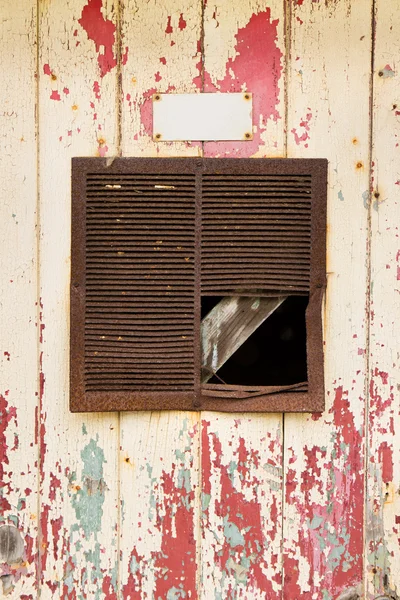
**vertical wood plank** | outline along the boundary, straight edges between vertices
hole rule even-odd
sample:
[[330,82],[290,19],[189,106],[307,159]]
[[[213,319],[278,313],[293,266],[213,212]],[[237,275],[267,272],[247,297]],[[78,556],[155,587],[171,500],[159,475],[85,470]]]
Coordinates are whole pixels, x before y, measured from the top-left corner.
[[37,533],[37,468],[38,448],[35,433],[35,423],[38,404],[38,357],[37,288],[36,171],[37,163],[35,114],[36,92],[36,2],[28,0],[11,9],[9,1],[1,0],[0,5],[0,85],[2,92],[0,119],[2,146],[0,157],[0,177],[1,181],[0,220],[2,231],[0,255],[1,290],[0,295],[0,576],[0,594],[12,599],[32,600],[37,597],[36,573]]
[[70,160],[72,156],[102,156],[115,154],[116,126],[117,44],[115,3],[104,0],[55,0],[40,3],[39,41],[40,230],[40,280],[42,313],[40,443],[41,538],[40,543],[40,574],[41,598],[117,598],[118,533],[118,417],[114,414],[70,414],[68,407],[70,230]]
[[251,416],[247,413],[225,415],[211,412],[202,414],[202,445],[201,449],[202,481],[202,529],[201,584],[202,598],[221,600],[227,598],[251,598],[255,600],[281,598],[282,440],[281,422],[279,416]]
[[[125,600],[152,598],[176,599],[181,598],[198,598],[199,556],[198,537],[199,509],[199,413],[169,412],[121,413],[121,597]],[[134,156],[178,156],[201,155],[201,143],[155,143],[152,139],[152,95],[156,92],[182,92],[195,91],[196,64],[200,62],[201,4],[190,0],[182,0],[178,4],[172,0],[140,2],[125,0],[122,18],[122,51],[128,57],[122,68],[122,154]]]
[[398,322],[400,311],[400,249],[399,234],[400,212],[400,168],[399,164],[400,122],[400,62],[399,55],[400,33],[400,10],[397,2],[384,2],[377,0],[375,16],[376,29],[373,80],[373,132],[371,190],[371,202],[370,206],[372,231],[371,252],[370,366],[369,399],[369,431],[367,472],[366,558],[367,598],[374,598],[379,594],[386,594],[390,597],[398,597],[400,590],[400,503],[399,489],[400,469],[400,446],[398,434],[400,428],[399,397],[400,368],[399,357],[400,336]]
[[343,2],[292,2],[291,7],[291,57],[288,86],[288,155],[292,157],[327,157],[329,161],[328,206],[328,286],[323,314],[325,323],[325,359],[326,409],[323,414],[285,416],[284,472],[285,476],[284,533],[284,588],[287,598],[310,598],[335,599],[351,590],[363,597],[363,533],[365,426],[365,385],[367,336],[366,302],[367,286],[368,212],[364,205],[369,193],[368,171],[369,153],[369,97],[371,34],[371,0],[347,0]]
[[[201,597],[209,599],[239,598],[270,599],[281,598],[282,476],[282,415],[219,414],[202,412],[202,518]],[[280,0],[274,0],[266,4],[255,0],[233,3],[226,0],[218,0],[212,3],[204,3],[204,70],[196,81],[199,88],[207,92],[236,92],[247,90],[253,94],[253,140],[248,142],[209,142],[204,144],[204,157],[220,157],[284,156],[284,140],[285,110],[284,102],[285,86],[285,26],[284,3]]]
[[253,140],[245,142],[208,142],[204,144],[204,157],[283,157],[285,148],[285,86],[284,82],[285,60],[285,3],[281,0],[269,0],[268,5],[258,0],[248,0],[244,2],[233,3],[228,0],[219,0],[212,3],[204,2],[204,70],[199,63],[199,75],[196,80],[197,87],[204,92],[233,92],[248,91],[253,94]]

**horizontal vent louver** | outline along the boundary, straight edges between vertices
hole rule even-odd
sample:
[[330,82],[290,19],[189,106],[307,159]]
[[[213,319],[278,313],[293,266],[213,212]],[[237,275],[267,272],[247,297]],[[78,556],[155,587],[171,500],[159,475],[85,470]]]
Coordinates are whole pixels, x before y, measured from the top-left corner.
[[93,174],[86,175],[86,294],[84,336],[85,386],[86,392],[127,391],[184,391],[193,389],[194,373],[194,306],[195,176],[182,174]]
[[224,295],[245,293],[290,294],[307,294],[310,286],[311,220],[311,177],[306,175],[224,174],[204,174],[202,183],[201,291],[205,295]]

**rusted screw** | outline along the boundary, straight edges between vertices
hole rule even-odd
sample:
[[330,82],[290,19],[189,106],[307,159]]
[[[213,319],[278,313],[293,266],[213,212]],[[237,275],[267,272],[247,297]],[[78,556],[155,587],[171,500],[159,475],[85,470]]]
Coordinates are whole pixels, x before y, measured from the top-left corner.
[[247,92],[245,95],[244,93],[244,99],[246,100],[250,100],[250,96]]
[[251,134],[248,132],[246,132],[244,137],[247,139],[251,139]]
[[356,165],[357,169],[361,169],[363,167],[363,163],[361,162],[357,162],[357,163]]
[[155,94],[153,98],[154,98],[155,101],[159,101],[161,98],[161,97],[159,94]]
[[374,195],[374,197],[378,199],[380,197],[380,193],[379,192],[375,192]]
[[161,134],[159,133],[158,132],[155,136],[156,141],[157,140],[160,140],[161,138]]
[[379,71],[378,73],[379,77],[383,77],[384,74],[383,71]]

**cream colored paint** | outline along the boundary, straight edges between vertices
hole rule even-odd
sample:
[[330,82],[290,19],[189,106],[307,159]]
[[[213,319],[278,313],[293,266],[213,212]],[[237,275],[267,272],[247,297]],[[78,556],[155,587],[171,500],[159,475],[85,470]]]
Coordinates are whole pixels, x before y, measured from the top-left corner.
[[[176,530],[165,532],[159,517],[165,517],[167,505],[173,513],[177,509],[162,483],[162,473],[171,474],[174,488],[181,489],[183,474],[194,495],[193,499],[187,494],[189,519],[193,524],[197,556],[191,557],[200,565],[199,517],[200,487],[199,413],[154,412],[148,413],[123,413],[120,422],[121,458],[120,500],[122,508],[121,533],[121,586],[127,586],[131,575],[136,583],[135,587],[143,598],[152,595],[163,575],[161,558],[163,538],[170,538],[171,549],[181,544],[181,535],[177,537]],[[173,0],[153,1],[138,4],[133,0],[126,0],[122,17],[122,32],[124,43],[131,49],[127,63],[122,69],[122,108],[121,112],[122,130],[121,150],[123,156],[174,156],[201,155],[201,145],[182,142],[153,142],[151,106],[153,91],[166,92],[172,85],[177,93],[195,92],[193,80],[198,74],[196,63],[201,59],[196,47],[201,35],[201,6],[189,0],[182,1],[178,7]],[[140,112],[146,101],[148,106],[148,131],[144,130]],[[141,558],[137,568],[131,557],[134,549]],[[186,23],[185,29],[178,28],[181,12]],[[163,78],[158,82],[154,81],[157,72]],[[166,33],[170,17],[171,33]],[[133,458],[133,469],[126,457]],[[171,525],[176,528],[176,515]]]
[[[38,404],[38,358],[37,337],[39,310],[37,303],[37,245],[36,234],[37,212],[36,168],[37,164],[35,110],[36,103],[34,73],[36,68],[35,38],[36,26],[36,3],[27,1],[14,8],[12,18],[3,19],[0,29],[0,56],[7,68],[0,69],[0,86],[2,93],[0,112],[0,134],[1,142],[0,165],[1,192],[0,211],[1,235],[0,262],[1,283],[0,304],[0,394],[2,405],[1,428],[4,433],[2,466],[3,472],[1,493],[10,507],[4,507],[0,516],[0,525],[13,525],[18,528],[27,547],[32,540],[32,553],[21,557],[21,561],[11,567],[12,576],[7,580],[7,569],[1,564],[0,575],[5,575],[0,584],[0,596],[8,592],[10,599],[19,598],[24,594],[36,594],[37,585],[35,578],[35,555],[37,550],[38,504],[37,488],[38,484],[37,462],[38,448],[35,436],[35,410]],[[0,4],[0,14],[7,15],[9,3],[3,0]]]
[[[351,414],[355,432],[361,432],[361,453],[367,440],[368,500],[366,504],[365,589],[361,592],[367,599],[399,589],[398,494],[399,480],[398,333],[399,291],[397,275],[398,231],[398,118],[394,104],[400,105],[398,82],[398,3],[377,0],[372,129],[373,191],[381,194],[369,204],[371,1],[363,0],[293,4],[275,0],[268,5],[277,24],[279,48],[285,53],[284,24],[290,29],[290,61],[279,85],[279,120],[268,120],[260,154],[284,156],[287,138],[288,156],[324,156],[330,160],[328,236],[328,284],[325,313],[327,410],[319,419],[294,415],[276,415],[202,415],[209,439],[218,439],[222,449],[220,463],[213,445],[208,521],[201,520],[201,462],[206,450],[200,441],[201,426],[199,413],[69,414],[68,405],[70,158],[74,156],[116,155],[201,156],[201,144],[156,144],[142,124],[144,97],[152,91],[194,92],[200,57],[197,43],[201,36],[201,2],[126,2],[119,12],[112,2],[103,1],[102,16],[122,26],[121,46],[129,48],[126,65],[116,66],[101,78],[96,47],[79,23],[86,0],[39,2],[39,40],[36,36],[36,3],[1,3],[1,86],[5,97],[0,114],[2,134],[1,270],[4,282],[1,294],[1,394],[17,412],[6,429],[6,492],[11,508],[2,516],[33,541],[33,557],[12,580],[8,598],[36,597],[63,598],[74,588],[81,597],[106,598],[115,589],[120,598],[132,569],[132,548],[142,557],[140,597],[151,597],[164,569],[156,564],[164,540],[179,541],[176,514],[167,533],[156,519],[166,517],[172,497],[161,483],[166,474],[177,491],[187,484],[198,570],[197,587],[201,598],[227,597],[230,587],[246,598],[245,576],[239,555],[231,556],[227,573],[216,564],[215,556],[227,542],[218,505],[222,497],[223,476],[237,459],[240,443],[261,456],[260,464],[249,461],[244,481],[233,469],[232,480],[243,504],[257,502],[264,538],[272,537],[271,508],[275,502],[279,516],[276,536],[264,550],[261,570],[270,582],[282,563],[281,549],[298,560],[300,594],[318,599],[333,580],[328,569],[318,570],[331,550],[316,548],[314,568],[301,550],[300,534],[309,535],[310,523],[302,517],[306,496],[298,494],[298,504],[283,504],[282,475],[293,469],[299,486],[309,471],[305,451],[326,448],[326,457],[317,451],[314,472],[320,471],[306,502],[325,508],[335,483],[327,464],[336,466],[335,478],[347,471],[347,453],[334,457],[336,435],[343,441],[343,430],[333,422]],[[236,34],[265,4],[221,1],[205,7],[205,68],[214,83],[224,77],[228,59],[235,57]],[[392,401],[377,411],[374,397],[369,400],[370,429],[366,435],[368,344],[370,349],[369,368],[376,395]],[[381,446],[385,443],[393,450],[393,480],[385,484]],[[80,497],[88,502],[101,501],[90,527],[78,509]],[[347,415],[333,413],[333,395],[342,385]],[[369,338],[366,313],[369,251],[371,255],[371,306]],[[335,499],[343,508],[340,518],[346,521],[346,488],[359,473],[354,472]],[[38,584],[34,561],[37,542],[46,559]],[[335,536],[340,525],[327,519],[327,534]],[[265,591],[254,586],[251,599],[265,598]],[[43,397],[39,398],[39,370],[45,376]],[[271,585],[277,598],[283,590],[276,579]],[[102,464],[102,479],[88,478]],[[37,518],[42,517],[42,533],[37,541]],[[105,577],[114,578],[105,592],[101,590]],[[35,437],[36,409],[40,404],[38,433]],[[278,556],[278,567],[271,567],[273,556]],[[182,13],[187,27],[178,28]],[[169,18],[173,33],[166,33]],[[61,100],[50,98],[57,91]]]
[[[324,516],[321,528],[331,520],[327,511],[330,500],[337,503],[337,511],[343,510],[343,518],[349,518],[345,505],[346,493],[332,477],[331,467],[344,472],[347,465],[347,448],[343,449],[341,456],[336,456],[335,443],[337,439],[343,442],[345,433],[335,425],[335,420],[345,422],[343,412],[339,417],[333,410],[335,391],[342,386],[354,429],[360,432],[363,440],[365,430],[367,321],[366,317],[368,213],[363,204],[363,192],[369,188],[369,90],[371,35],[371,0],[356,2],[305,3],[293,9],[291,19],[291,57],[288,82],[288,118],[287,133],[289,157],[325,157],[329,160],[328,205],[327,288],[324,308],[325,318],[325,364],[326,410],[316,422],[310,416],[288,415],[284,417],[285,426],[284,471],[293,468],[299,489],[306,473],[318,473],[317,469],[308,471],[307,452],[315,450],[320,473],[309,499],[300,490],[295,494],[297,504],[284,505],[284,552],[297,557],[302,554],[298,531],[301,526],[308,536],[310,532],[302,515],[310,504]],[[329,588],[329,568],[324,571],[321,584],[316,579],[310,589],[307,569],[299,571],[299,587],[303,593],[310,592],[310,598],[318,598],[322,587]],[[325,556],[340,546],[340,528],[338,524],[335,539],[326,545]],[[313,569],[313,579],[319,571],[318,563]],[[296,144],[296,135],[306,138]],[[320,453],[320,448],[326,448],[326,455]],[[329,532],[322,529],[321,537]],[[363,441],[359,451],[363,453]]]
[[400,61],[399,57],[400,35],[400,9],[396,3],[384,3],[379,0],[376,4],[376,34],[373,83],[373,122],[372,155],[373,167],[371,181],[372,196],[370,208],[372,232],[371,241],[370,365],[371,395],[369,405],[369,418],[370,422],[367,469],[368,474],[366,527],[367,587],[366,598],[372,598],[384,588],[387,595],[400,590],[400,535],[398,522],[400,513],[400,448],[398,431],[400,426],[399,395],[400,370],[399,355],[400,271],[400,243],[399,238],[400,216]]
[[[116,128],[115,105],[117,78],[114,70],[101,79],[98,68],[96,47],[78,23],[86,3],[82,0],[55,1],[40,3],[39,28],[39,129],[40,293],[45,328],[41,348],[43,355],[42,367],[45,377],[40,419],[46,448],[41,457],[40,506],[42,519],[48,510],[48,539],[42,541],[47,558],[44,570],[41,574],[41,599],[64,597],[67,589],[78,589],[80,594],[94,599],[98,584],[92,578],[92,571],[111,574],[118,566],[118,451],[119,441],[118,416],[112,413],[96,414],[70,414],[69,409],[69,318],[70,234],[70,172],[72,156],[98,155],[100,147],[112,156],[116,150]],[[106,18],[116,20],[113,3],[108,2],[103,11]],[[93,475],[99,491],[91,493],[87,479],[88,473]],[[101,482],[96,474],[102,470],[95,465],[101,460],[101,452],[105,452]],[[59,540],[54,535],[50,524],[58,519]],[[57,90],[61,97],[59,101],[51,99],[52,90]],[[99,82],[99,100],[93,89],[95,80]],[[49,64],[52,75],[45,75],[44,64]],[[54,487],[54,476],[60,481],[60,488]],[[85,456],[93,465],[85,467]],[[82,502],[80,513],[75,509]],[[92,519],[93,525],[85,526]]]

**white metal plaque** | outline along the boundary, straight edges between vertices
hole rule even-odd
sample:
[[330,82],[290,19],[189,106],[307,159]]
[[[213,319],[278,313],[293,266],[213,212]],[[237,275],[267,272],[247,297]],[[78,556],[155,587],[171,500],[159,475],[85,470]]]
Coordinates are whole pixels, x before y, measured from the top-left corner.
[[249,140],[253,139],[252,124],[252,94],[247,92],[241,93],[209,93],[187,94],[153,94],[153,140],[158,141],[190,141]]

